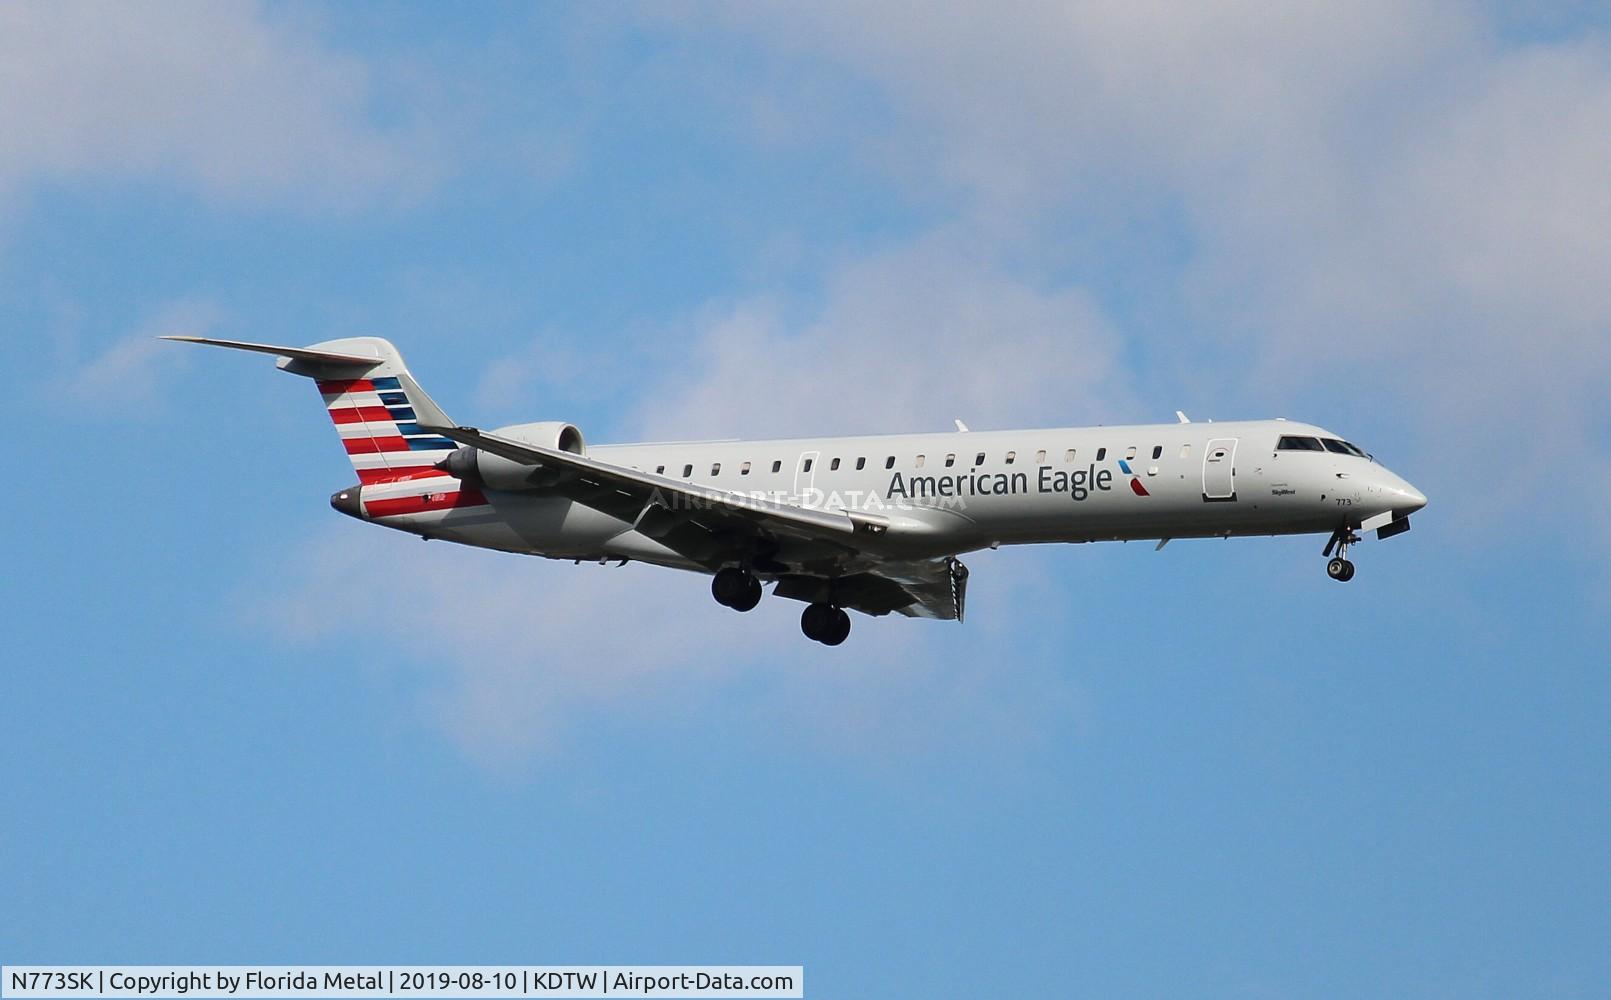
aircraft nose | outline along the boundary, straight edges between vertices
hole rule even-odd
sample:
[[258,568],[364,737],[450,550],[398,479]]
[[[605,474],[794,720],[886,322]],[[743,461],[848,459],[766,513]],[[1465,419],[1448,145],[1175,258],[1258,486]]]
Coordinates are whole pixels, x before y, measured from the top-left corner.
[[330,495],[330,505],[340,513],[356,518],[363,518],[360,500],[361,486],[353,486]]
[[1427,505],[1427,498],[1422,492],[1401,478],[1390,474],[1379,488],[1390,508],[1399,516],[1406,516],[1420,510]]
[[1403,518],[1425,507],[1428,501],[1426,495],[1401,477],[1387,469],[1377,466],[1366,483],[1368,494],[1367,505],[1380,512],[1390,511],[1398,518]]
[[1424,493],[1406,482],[1401,492],[1401,500],[1394,506],[1407,514],[1412,513],[1420,510],[1426,506],[1428,501]]

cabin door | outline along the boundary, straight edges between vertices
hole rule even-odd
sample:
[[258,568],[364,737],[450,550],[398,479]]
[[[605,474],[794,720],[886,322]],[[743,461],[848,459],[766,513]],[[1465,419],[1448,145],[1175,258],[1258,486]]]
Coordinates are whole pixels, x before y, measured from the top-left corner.
[[1212,502],[1235,501],[1234,462],[1238,438],[1221,438],[1208,441],[1203,460],[1203,500]]

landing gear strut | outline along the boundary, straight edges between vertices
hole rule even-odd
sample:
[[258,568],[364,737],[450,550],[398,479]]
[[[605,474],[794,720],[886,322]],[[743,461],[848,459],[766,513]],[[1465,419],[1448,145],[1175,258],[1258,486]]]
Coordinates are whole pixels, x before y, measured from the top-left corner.
[[737,567],[726,567],[716,573],[712,582],[712,595],[718,603],[738,611],[745,612],[756,607],[762,596],[762,583],[748,570]]
[[851,624],[848,614],[842,609],[826,603],[819,602],[808,605],[802,614],[801,623],[802,632],[810,639],[831,646],[836,646],[844,642],[850,632]]
[[[1346,582],[1352,579],[1355,573],[1355,566],[1347,557],[1347,552],[1350,545],[1358,542],[1362,539],[1347,526],[1336,530],[1331,537],[1322,553],[1330,558],[1327,564],[1327,573],[1331,578],[1340,582]],[[1331,557],[1335,548],[1336,555]]]

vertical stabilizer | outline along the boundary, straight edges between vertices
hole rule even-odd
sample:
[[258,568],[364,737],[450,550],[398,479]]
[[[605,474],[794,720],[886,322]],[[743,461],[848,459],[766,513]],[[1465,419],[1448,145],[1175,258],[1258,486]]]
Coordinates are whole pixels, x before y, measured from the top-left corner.
[[311,346],[308,350],[348,355],[361,354],[376,356],[376,363],[361,373],[321,361],[287,358],[278,362],[281,369],[313,378],[326,408],[362,485],[444,476],[433,464],[459,446],[431,429],[447,423],[446,415],[415,383],[395,347],[385,339],[364,337],[331,341]]
[[195,337],[162,338],[275,355],[279,369],[313,379],[341,442],[362,484],[398,482],[446,475],[433,466],[458,445],[432,429],[453,425],[447,416],[412,379],[398,350],[387,340],[375,337],[344,338],[299,348]]

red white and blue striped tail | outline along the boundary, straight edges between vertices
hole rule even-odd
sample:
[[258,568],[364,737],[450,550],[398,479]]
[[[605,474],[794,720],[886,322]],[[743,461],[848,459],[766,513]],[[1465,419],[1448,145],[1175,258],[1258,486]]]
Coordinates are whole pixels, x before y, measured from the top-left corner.
[[405,375],[370,375],[354,378],[318,378],[318,390],[362,485],[397,482],[443,476],[433,465],[458,446],[455,442],[420,425],[418,387],[404,381]]
[[385,339],[369,337],[346,338],[298,348],[205,338],[176,336],[163,338],[275,355],[279,369],[313,379],[361,485],[336,493],[330,502],[339,511],[364,519],[420,516],[435,518],[488,503],[481,491],[468,487],[434,466],[459,445],[432,429],[453,427],[452,421],[413,380],[396,348]]
[[[452,423],[412,377],[394,345],[379,337],[351,337],[299,348],[202,337],[168,337],[163,338],[279,356],[279,369],[312,378],[361,485],[362,509],[370,517],[427,512],[488,502],[473,490],[459,491],[459,483],[434,465],[459,445],[428,428],[451,427]],[[440,485],[416,485],[415,480],[446,480]]]
[[404,482],[447,475],[433,466],[458,445],[426,427],[452,426],[449,419],[412,379],[399,352],[388,340],[372,337],[345,338],[299,348],[195,337],[167,337],[171,339],[276,355],[280,369],[314,379],[344,448],[363,485]]

